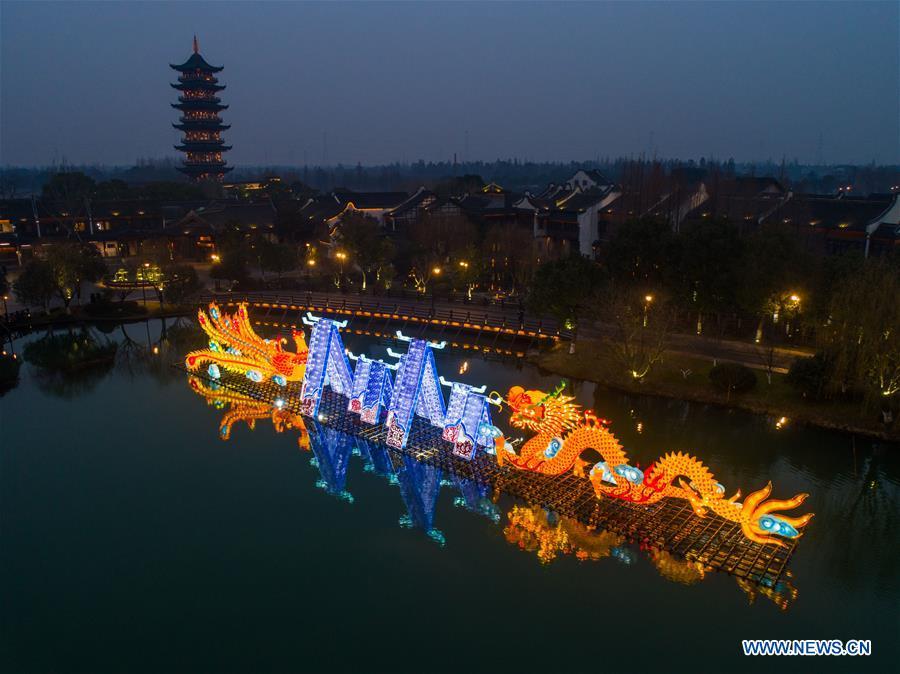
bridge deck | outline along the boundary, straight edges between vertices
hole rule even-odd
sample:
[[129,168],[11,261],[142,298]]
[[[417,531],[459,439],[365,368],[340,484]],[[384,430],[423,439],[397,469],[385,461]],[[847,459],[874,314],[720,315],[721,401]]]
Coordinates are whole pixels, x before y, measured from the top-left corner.
[[[786,547],[758,544],[745,538],[738,524],[712,514],[702,518],[696,516],[687,502],[679,499],[665,499],[648,507],[614,499],[597,498],[589,482],[570,473],[558,476],[547,476],[498,465],[493,457],[480,453],[471,461],[462,460],[451,453],[449,444],[441,438],[441,430],[416,417],[405,450],[388,449],[394,455],[406,454],[421,462],[440,467],[444,471],[484,484],[492,488],[495,494],[505,493],[530,505],[537,505],[594,528],[619,534],[636,544],[667,550],[675,556],[707,566],[767,587],[774,587],[784,573],[796,546],[796,541],[785,540]],[[358,416],[346,411],[347,399],[326,389],[319,410],[319,423],[371,442],[384,443],[387,431],[383,425],[371,426],[360,422]],[[224,373],[218,383],[227,388],[263,402],[272,403],[277,398],[284,400],[286,409],[299,413],[299,386],[280,388],[272,382],[256,384],[244,378]],[[193,375],[208,379],[202,372]]]

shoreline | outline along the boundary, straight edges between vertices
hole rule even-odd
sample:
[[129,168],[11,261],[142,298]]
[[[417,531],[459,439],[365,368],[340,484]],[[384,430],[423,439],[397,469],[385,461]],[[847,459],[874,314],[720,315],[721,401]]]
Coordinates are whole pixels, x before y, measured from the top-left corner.
[[[592,382],[607,389],[627,394],[667,398],[717,406],[726,409],[734,409],[777,418],[786,417],[791,424],[804,424],[828,430],[855,434],[900,445],[900,429],[896,423],[891,431],[836,419],[844,409],[835,404],[831,409],[820,413],[813,409],[816,405],[799,399],[789,404],[779,404],[774,401],[767,402],[748,394],[738,394],[727,400],[708,386],[708,379],[704,378],[707,389],[700,383],[673,385],[655,379],[650,375],[640,384],[625,382],[607,372],[597,371],[603,366],[589,351],[598,344],[579,341],[580,351],[571,356],[558,347],[548,351],[530,352],[524,359],[542,370],[571,380]],[[767,385],[763,378],[756,387],[757,396]],[[698,357],[691,360],[711,366]],[[776,376],[784,380],[784,375],[773,374],[773,383]],[[671,354],[673,360],[681,355]]]

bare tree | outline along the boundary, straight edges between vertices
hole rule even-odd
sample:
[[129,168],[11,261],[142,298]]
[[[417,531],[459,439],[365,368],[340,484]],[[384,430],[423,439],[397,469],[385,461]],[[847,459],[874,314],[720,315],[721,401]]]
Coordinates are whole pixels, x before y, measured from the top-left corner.
[[599,315],[610,327],[610,352],[616,362],[636,381],[641,382],[656,364],[662,360],[666,350],[666,342],[673,320],[672,307],[664,297],[641,295],[637,290],[622,290],[609,285],[599,296]]

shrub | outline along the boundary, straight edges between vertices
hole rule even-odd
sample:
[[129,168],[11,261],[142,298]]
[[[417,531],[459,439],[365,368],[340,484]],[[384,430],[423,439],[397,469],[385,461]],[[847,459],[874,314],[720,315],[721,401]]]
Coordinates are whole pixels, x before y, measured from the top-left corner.
[[730,397],[731,393],[744,393],[750,391],[756,386],[757,380],[756,373],[745,365],[733,363],[723,363],[713,367],[709,374],[710,381],[715,389],[726,394]]
[[787,383],[800,393],[804,398],[821,399],[825,397],[825,392],[830,373],[830,364],[824,354],[817,354],[811,357],[801,357],[794,360],[787,375]]

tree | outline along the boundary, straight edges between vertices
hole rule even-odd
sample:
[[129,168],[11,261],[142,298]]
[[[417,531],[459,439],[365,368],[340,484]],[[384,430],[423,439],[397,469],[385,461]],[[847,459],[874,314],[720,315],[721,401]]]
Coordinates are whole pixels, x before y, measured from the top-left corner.
[[677,240],[677,286],[682,304],[697,311],[697,333],[702,333],[702,317],[704,313],[730,311],[736,308],[738,295],[741,284],[741,272],[743,257],[743,243],[736,228],[727,222],[704,219],[684,226],[681,235]]
[[50,202],[56,205],[60,219],[71,234],[72,230],[71,224],[78,213],[84,209],[87,201],[93,194],[95,187],[95,183],[93,179],[81,172],[68,171],[55,174],[44,184],[42,191],[43,197]]
[[211,278],[239,282],[245,281],[249,276],[250,246],[247,241],[245,235],[235,223],[228,223],[216,237],[216,247],[218,258],[211,267],[210,272]]
[[248,278],[249,273],[246,255],[243,255],[239,250],[231,249],[219,252],[219,261],[214,263],[210,270],[210,277],[216,279],[240,282],[244,281]]
[[21,303],[27,306],[39,306],[47,310],[51,299],[55,291],[55,287],[52,269],[46,261],[35,258],[25,264],[13,285],[16,296]]
[[666,271],[673,253],[673,237],[671,226],[663,219],[646,217],[625,222],[612,237],[603,257],[610,276],[618,285],[634,285],[644,292],[658,290],[668,280]]
[[470,246],[465,250],[460,252],[460,259],[451,262],[448,272],[449,278],[454,291],[461,289],[465,291],[468,299],[471,300],[474,291],[477,287],[482,271],[481,259],[474,246]]
[[361,213],[349,212],[342,218],[340,230],[342,243],[349,256],[349,265],[357,267],[361,274],[361,287],[364,291],[367,287],[368,274],[374,273],[378,279],[382,268],[389,264],[394,254],[393,246],[389,240],[382,235],[378,221]]
[[196,271],[192,265],[171,265],[164,270],[164,274],[165,280],[163,284],[163,291],[165,299],[170,303],[175,304],[179,304],[183,303],[185,299],[200,289],[200,283]]
[[51,246],[45,258],[51,269],[55,291],[68,312],[71,300],[81,298],[81,287],[83,282],[95,282],[101,279],[106,272],[106,267],[99,252],[93,245],[70,242],[63,242]]
[[[530,228],[525,228],[520,225],[507,223],[492,225],[486,233],[482,247],[482,253],[492,284],[497,285],[513,293],[521,292],[529,283],[535,271],[534,235]],[[475,257],[466,258],[471,262]]]
[[896,260],[872,259],[855,275],[848,278],[832,295],[829,320],[819,331],[821,352],[830,364],[830,389],[843,392],[852,387],[860,387],[865,394],[865,405],[890,404],[900,392],[900,287],[900,272]]
[[408,267],[410,277],[419,292],[426,293],[429,285],[440,278],[444,266],[460,260],[469,261],[466,256],[471,246],[476,245],[479,240],[478,231],[474,224],[466,217],[440,214],[430,214],[413,224],[409,229]]
[[[530,292],[526,301],[529,310],[540,315],[550,315],[557,319],[560,325],[573,330],[576,335],[580,320],[590,307],[591,300],[597,291],[600,280],[600,271],[596,264],[578,254],[569,257],[544,263],[536,271]],[[574,350],[574,337],[571,350]]]
[[637,288],[620,288],[610,285],[598,296],[601,302],[600,317],[611,328],[610,353],[627,374],[639,382],[643,381],[653,366],[662,360],[666,342],[673,318],[672,309],[663,296],[642,294]]
[[0,296],[5,296],[9,294],[10,285],[7,276],[7,271],[5,265],[0,268]]
[[267,271],[274,272],[280,279],[284,273],[289,272],[296,269],[298,262],[297,251],[295,247],[287,244],[274,243],[264,239],[260,239],[258,243],[259,249],[260,263],[262,268]]
[[739,300],[744,309],[760,317],[755,339],[758,344],[762,339],[766,316],[784,317],[799,312],[804,281],[808,276],[808,265],[795,235],[778,222],[764,225],[747,239],[741,274]]

